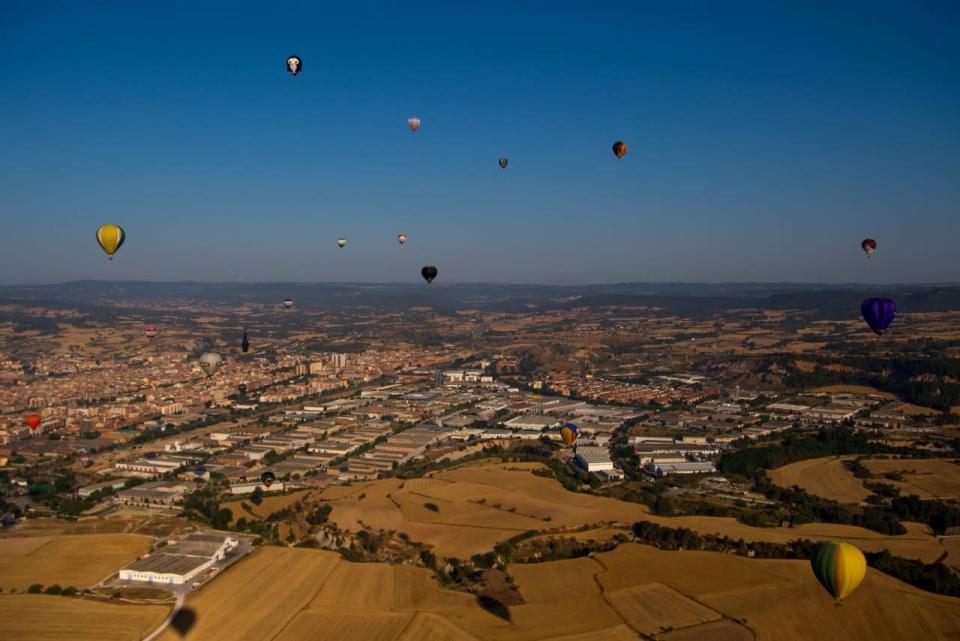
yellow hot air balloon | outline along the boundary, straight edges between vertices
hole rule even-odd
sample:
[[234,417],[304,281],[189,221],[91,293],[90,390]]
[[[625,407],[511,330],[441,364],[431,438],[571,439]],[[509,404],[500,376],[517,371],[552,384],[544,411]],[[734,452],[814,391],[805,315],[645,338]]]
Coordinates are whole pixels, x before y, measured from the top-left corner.
[[107,255],[110,260],[125,240],[125,231],[120,227],[113,224],[105,224],[98,228],[96,235],[98,242]]
[[829,541],[818,546],[811,562],[815,576],[824,587],[838,602],[847,596],[859,586],[866,574],[867,562],[860,549],[848,543],[836,541]]

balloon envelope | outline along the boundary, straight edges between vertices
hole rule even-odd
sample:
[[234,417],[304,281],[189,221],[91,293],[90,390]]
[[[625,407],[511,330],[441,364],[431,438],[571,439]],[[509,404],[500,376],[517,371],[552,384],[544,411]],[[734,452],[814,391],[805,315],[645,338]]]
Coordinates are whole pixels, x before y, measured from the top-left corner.
[[509,160],[505,157],[499,159],[499,166],[503,169],[504,169],[508,166],[509,162]]
[[101,247],[111,260],[116,251],[118,250],[125,240],[125,231],[120,227],[113,224],[105,224],[98,228],[96,235],[97,240]]
[[250,347],[247,332],[244,331],[241,346],[242,352],[247,353]]
[[407,238],[405,234],[400,233],[397,237],[398,242],[402,245],[406,242]]
[[294,305],[294,301],[293,303],[292,299],[286,298],[288,299],[284,299],[283,304],[285,308],[292,308]]
[[438,274],[437,268],[433,266],[424,266],[421,271],[422,276],[428,284],[432,282]]
[[145,333],[146,338],[151,339],[155,338],[157,334],[156,328],[152,326],[148,326],[150,327],[145,328],[144,335]]
[[576,425],[568,422],[561,427],[560,434],[565,445],[570,446],[575,442],[579,435],[579,431]]
[[838,601],[849,595],[862,581],[865,575],[867,564],[863,553],[856,547],[848,543],[836,541],[829,541],[818,546],[811,561],[813,571],[817,579],[832,596]]
[[618,141],[613,144],[613,152],[618,160],[625,156],[628,150],[628,146],[623,141]]
[[346,239],[340,237],[337,241],[338,246],[342,249],[343,248],[344,248],[347,243]]
[[261,481],[265,486],[269,488],[276,479],[275,473],[267,471],[261,475]]
[[239,393],[243,395],[247,393],[248,388],[247,384],[243,383],[242,383],[237,386],[237,388]]
[[877,248],[877,241],[871,238],[867,238],[862,241],[861,246],[864,251],[870,258],[874,252]]
[[861,312],[865,320],[872,330],[878,335],[882,335],[892,322],[896,314],[897,310],[895,303],[891,299],[885,298],[870,298],[863,301],[861,305]]
[[26,417],[25,421],[27,425],[30,429],[35,431],[40,425],[42,419],[39,414],[31,414]]
[[409,117],[408,120],[408,126],[412,132],[416,132],[420,126],[420,119],[417,117]]
[[294,76],[298,75],[302,70],[302,59],[297,55],[290,55],[287,60],[287,69],[289,73]]
[[208,352],[201,355],[199,361],[201,369],[205,372],[208,377],[212,377],[216,373],[223,363],[223,359],[220,354],[212,352]]

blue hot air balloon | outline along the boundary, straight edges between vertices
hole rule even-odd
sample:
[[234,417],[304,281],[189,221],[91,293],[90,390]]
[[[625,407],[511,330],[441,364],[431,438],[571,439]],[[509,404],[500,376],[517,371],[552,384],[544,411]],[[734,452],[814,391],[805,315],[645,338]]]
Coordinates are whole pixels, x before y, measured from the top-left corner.
[[861,305],[861,312],[868,325],[878,335],[882,335],[892,322],[896,314],[897,310],[895,303],[891,299],[885,298],[870,298],[863,301]]

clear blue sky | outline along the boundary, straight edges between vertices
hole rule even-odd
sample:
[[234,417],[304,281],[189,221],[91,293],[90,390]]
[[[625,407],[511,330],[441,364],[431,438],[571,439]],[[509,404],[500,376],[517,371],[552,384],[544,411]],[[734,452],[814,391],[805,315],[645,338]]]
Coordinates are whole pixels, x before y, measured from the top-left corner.
[[[960,3],[944,1],[648,2],[435,2],[357,3],[50,2],[4,0],[0,19],[0,283],[47,283],[80,278],[225,281],[416,281],[422,264],[436,264],[447,282],[776,281],[887,282],[960,281]],[[124,226],[128,240],[111,264],[97,247],[93,232],[105,221]],[[879,251],[869,262],[858,249],[864,235],[879,239]],[[286,57],[301,55],[305,69],[296,79],[285,72]],[[620,138],[631,146],[624,161],[615,161],[610,145]],[[416,135],[405,126],[411,114],[423,118]],[[394,238],[401,231],[410,239],[401,249]],[[510,157],[506,172],[496,165],[500,156]],[[335,246],[341,234],[350,242],[344,251]]]

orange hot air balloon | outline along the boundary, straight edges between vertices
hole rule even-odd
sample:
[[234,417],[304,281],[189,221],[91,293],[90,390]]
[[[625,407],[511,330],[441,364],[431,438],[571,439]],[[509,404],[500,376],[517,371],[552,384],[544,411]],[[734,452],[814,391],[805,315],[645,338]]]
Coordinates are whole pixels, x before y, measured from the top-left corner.
[[621,141],[618,141],[613,144],[613,152],[618,160],[622,159],[627,153],[628,149],[627,144]]
[[26,423],[31,430],[36,431],[40,425],[42,419],[39,414],[31,414],[26,417]]
[[421,123],[420,118],[416,117],[409,117],[408,120],[408,126],[412,132],[416,132],[419,128]]

